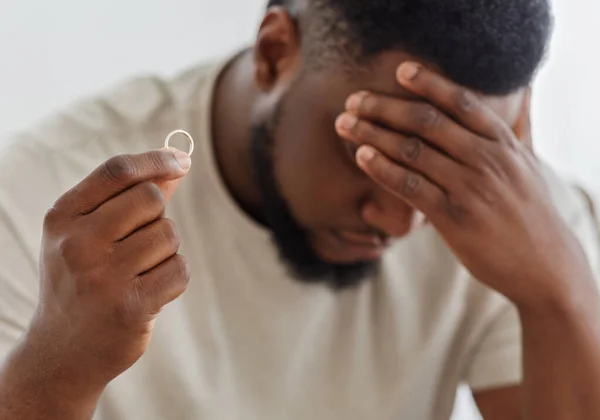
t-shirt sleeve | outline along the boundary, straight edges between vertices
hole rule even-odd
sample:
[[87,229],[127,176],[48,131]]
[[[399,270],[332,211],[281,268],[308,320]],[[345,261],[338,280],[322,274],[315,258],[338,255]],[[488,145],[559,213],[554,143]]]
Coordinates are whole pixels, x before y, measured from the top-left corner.
[[[464,379],[473,391],[478,391],[515,385],[519,384],[522,380],[522,363],[521,330],[518,314],[514,306],[507,301],[500,301],[482,332],[480,338],[474,348],[466,370]],[[579,240],[588,258],[598,284],[600,277],[600,218],[597,211],[600,202],[587,191],[578,188],[570,190],[572,194],[568,198],[572,206],[568,215],[565,211],[563,215],[572,230]]]
[[22,230],[18,225],[18,220],[12,214],[14,209],[7,209],[7,203],[1,203],[0,208],[0,364],[15,346],[27,328],[37,305],[38,291],[37,257],[30,246],[29,239],[24,236]]
[[465,380],[473,392],[519,384],[522,380],[521,341],[521,330],[517,310],[506,301],[484,331],[482,338],[475,347],[474,352],[466,371]]

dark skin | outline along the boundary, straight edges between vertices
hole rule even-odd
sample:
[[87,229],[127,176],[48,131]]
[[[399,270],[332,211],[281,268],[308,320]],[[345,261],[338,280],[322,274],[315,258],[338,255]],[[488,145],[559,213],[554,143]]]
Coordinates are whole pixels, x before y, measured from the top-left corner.
[[[340,252],[342,248],[329,232],[334,230],[366,245],[364,252],[378,258],[382,251],[378,237],[369,233],[374,229],[382,230],[388,236],[401,237],[409,232],[413,215],[413,209],[367,177],[357,166],[354,159],[355,144],[343,141],[335,129],[335,120],[344,110],[344,103],[351,94],[361,89],[392,95],[399,98],[416,99],[415,95],[399,85],[394,76],[398,64],[411,57],[399,51],[385,53],[373,60],[370,70],[350,79],[337,67],[304,75],[299,83],[295,81],[302,64],[297,35],[286,28],[294,28],[286,13],[271,12],[264,21],[253,57],[244,54],[225,74],[219,87],[216,104],[215,127],[217,155],[221,163],[223,174],[232,191],[244,207],[260,212],[260,195],[251,177],[251,163],[248,158],[248,125],[269,119],[278,101],[285,97],[287,107],[295,111],[284,113],[275,137],[286,140],[275,143],[277,177],[284,196],[297,220],[313,233],[314,245],[324,259],[337,262],[352,261],[357,258],[350,252]],[[523,101],[523,91],[505,98],[487,98],[486,102],[500,115],[513,125],[517,122]],[[366,222],[364,211],[371,212],[374,220]],[[231,124],[231,112],[241,116]]]
[[179,238],[174,223],[164,217],[165,205],[174,192],[180,179],[189,171],[191,160],[184,152],[169,150],[157,150],[138,155],[117,156],[104,163],[79,184],[62,196],[48,212],[45,218],[40,271],[41,285],[38,309],[23,340],[0,370],[0,419],[54,419],[79,420],[91,418],[98,400],[107,384],[136,362],[148,346],[154,322],[162,307],[175,299],[185,291],[190,275],[186,259],[178,254]]
[[[528,106],[524,106],[519,120],[513,128],[481,98],[417,63],[403,62],[395,75],[401,85],[426,100],[424,104],[363,92],[351,96],[346,104],[347,111],[337,121],[338,133],[361,145],[356,156],[358,165],[378,184],[427,216],[455,254],[476,278],[510,299],[519,309],[523,329],[525,374],[521,411],[526,418],[594,418],[600,413],[600,403],[590,401],[588,394],[597,395],[600,390],[600,337],[596,321],[599,307],[594,279],[582,249],[553,206],[536,158],[527,143],[518,138],[519,128],[528,131]],[[475,396],[486,418],[495,418],[501,409],[493,390],[485,394]],[[566,346],[560,336],[573,338]],[[556,401],[547,401],[547,395],[557,395]],[[511,391],[506,390],[499,394],[506,399]],[[509,406],[518,407],[509,397]],[[572,391],[588,387],[586,391]]]
[[[376,56],[367,70],[350,79],[335,66],[297,78],[303,66],[299,35],[287,12],[274,8],[265,17],[252,55],[242,55],[228,68],[218,85],[214,116],[217,156],[223,176],[237,201],[252,214],[260,214],[262,205],[258,188],[251,182],[252,166],[247,154],[250,125],[268,120],[282,97],[287,102],[275,135],[275,171],[280,188],[296,219],[311,233],[311,243],[322,259],[338,262],[377,257],[383,252],[385,236],[408,235],[414,210],[423,212],[459,259],[482,282],[511,299],[518,308],[523,329],[524,381],[521,386],[478,392],[475,397],[485,419],[592,419],[600,415],[600,368],[600,332],[596,321],[600,306],[591,271],[581,249],[553,208],[530,147],[529,96],[526,89],[505,97],[491,98],[465,91],[416,58],[395,50]],[[58,200],[45,221],[41,303],[27,335],[0,372],[0,419],[89,419],[106,384],[127,369],[144,353],[150,339],[153,323],[161,308],[184,292],[189,275],[186,263],[177,253],[179,243],[174,225],[162,217],[165,204],[188,169],[179,165],[172,150],[113,158]],[[410,78],[406,74],[416,63],[418,71]]]
[[[400,51],[389,51],[375,58],[366,72],[350,80],[334,67],[305,76],[294,86],[302,61],[298,38],[289,16],[277,8],[264,19],[252,59],[245,57],[229,70],[232,83],[221,84],[222,108],[249,85],[254,99],[239,106],[252,106],[255,119],[265,118],[282,97],[288,93],[289,109],[282,117],[275,144],[277,177],[282,191],[297,219],[314,232],[314,246],[325,260],[347,261],[351,254],[329,239],[326,230],[332,227],[360,239],[363,244],[377,244],[377,239],[361,234],[373,227],[393,237],[408,234],[413,209],[423,211],[451,248],[478,279],[510,298],[519,308],[524,332],[525,380],[524,385],[478,392],[474,397],[485,419],[593,418],[600,408],[573,389],[592,389],[591,393],[600,391],[600,330],[588,327],[599,313],[598,297],[588,265],[577,242],[555,212],[536,165],[532,147],[529,107],[531,90],[525,88],[505,97],[487,97],[463,90],[434,72],[426,71],[412,82],[400,77],[399,67],[402,63],[419,60]],[[246,206],[260,208],[259,194],[247,183],[249,164],[238,168],[227,157],[243,155],[244,141],[232,142],[238,150],[220,154],[222,168],[235,196],[246,198]],[[244,120],[235,128],[216,116],[218,139],[246,139],[244,131],[252,121]],[[360,118],[345,130],[342,114]],[[547,250],[541,257],[530,252],[535,249]],[[559,337],[572,336],[571,346]],[[546,395],[562,395],[549,403]],[[376,153],[374,159],[366,159],[369,151]],[[557,260],[557,251],[568,257]],[[217,147],[227,150],[226,142]],[[374,147],[358,149],[361,144]]]

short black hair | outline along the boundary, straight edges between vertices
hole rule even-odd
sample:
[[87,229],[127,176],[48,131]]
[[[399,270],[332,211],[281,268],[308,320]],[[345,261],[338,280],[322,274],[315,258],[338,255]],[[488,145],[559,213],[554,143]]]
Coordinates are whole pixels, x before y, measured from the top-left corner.
[[284,6],[298,19],[303,41],[303,46],[311,61],[326,61],[333,56],[350,58],[354,64],[364,62],[385,50],[400,49],[439,67],[449,78],[462,85],[488,95],[506,95],[531,83],[544,58],[552,29],[553,20],[549,0],[270,0],[268,6]]

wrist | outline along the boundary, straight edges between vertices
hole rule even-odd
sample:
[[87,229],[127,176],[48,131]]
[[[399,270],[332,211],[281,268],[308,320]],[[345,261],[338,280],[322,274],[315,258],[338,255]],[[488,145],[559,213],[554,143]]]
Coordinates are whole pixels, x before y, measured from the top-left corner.
[[548,282],[550,286],[544,290],[541,290],[533,296],[518,302],[514,302],[522,319],[549,319],[574,320],[589,316],[596,316],[600,311],[600,295],[592,273],[589,267],[580,274],[572,273],[571,278],[563,278]]
[[17,347],[0,368],[0,418],[23,419],[70,420],[78,420],[91,419],[95,410],[99,396],[79,394],[69,395],[69,389],[65,388],[61,382],[53,380],[36,361],[32,361],[29,349],[23,344]]
[[41,400],[38,402],[51,412],[76,414],[65,418],[74,418],[78,419],[91,418],[97,403],[106,385],[102,384],[90,377],[85,377],[85,369],[81,369],[80,365],[74,357],[64,351],[64,347],[59,344],[63,338],[52,334],[38,327],[34,321],[20,343],[15,349],[6,362],[5,377],[12,387],[25,398],[29,396]]
[[[572,246],[568,247],[555,258],[552,264],[537,266],[543,268],[528,273],[527,278],[521,279],[521,289],[528,292],[520,294],[518,299],[514,299],[513,302],[521,312],[528,313],[544,312],[555,313],[563,313],[567,314],[578,309],[582,306],[595,305],[600,301],[596,280],[586,255],[581,247],[577,243]],[[535,287],[527,287],[527,285],[535,285]]]

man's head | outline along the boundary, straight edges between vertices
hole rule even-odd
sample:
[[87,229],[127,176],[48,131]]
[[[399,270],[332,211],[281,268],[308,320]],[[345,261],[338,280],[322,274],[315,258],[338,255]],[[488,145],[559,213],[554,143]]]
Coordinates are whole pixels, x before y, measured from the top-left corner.
[[335,130],[335,120],[343,111],[348,96],[362,89],[401,98],[416,100],[395,81],[396,68],[406,60],[418,61],[479,94],[509,125],[514,126],[522,109],[523,91],[531,82],[544,56],[551,28],[551,16],[548,0],[271,0],[254,48],[255,81],[260,93],[253,109],[252,155],[263,199],[265,217],[284,258],[300,278],[309,281],[322,281],[339,288],[359,283],[379,259],[389,237],[402,237],[410,232],[415,212],[405,204],[374,184],[356,165],[354,158],[355,146],[339,137]]

